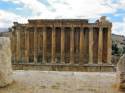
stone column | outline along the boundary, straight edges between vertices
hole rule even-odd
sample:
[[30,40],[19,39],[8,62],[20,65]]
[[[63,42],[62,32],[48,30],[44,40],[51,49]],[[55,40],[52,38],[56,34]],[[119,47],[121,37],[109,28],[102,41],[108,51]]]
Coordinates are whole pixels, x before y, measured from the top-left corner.
[[84,57],[84,33],[83,28],[80,28],[80,46],[79,44],[80,48],[80,64],[84,64],[83,63],[84,59],[83,61]]
[[64,64],[65,63],[64,56],[65,43],[65,36],[64,31],[64,27],[62,27],[61,30],[61,63]]
[[52,49],[51,62],[53,63],[57,62],[55,60],[55,55],[56,49],[55,51],[56,45],[56,35],[55,37],[56,34],[55,29],[57,28],[53,27],[52,30]]
[[98,43],[98,64],[102,64],[102,56],[103,44],[103,32],[102,34],[103,28],[101,27],[100,26],[99,30]]
[[75,28],[71,27],[70,36],[70,64],[73,64],[74,62],[74,29]]
[[11,40],[11,51],[13,55],[12,55],[11,59],[14,64],[15,62],[15,39],[14,32],[14,28],[12,28],[11,31],[11,38],[10,36]]
[[13,37],[13,53],[12,51],[14,58],[14,63],[16,63],[16,37],[15,32],[16,34],[15,28],[13,28],[13,33],[12,31]]
[[37,63],[37,27],[34,27],[34,63]]
[[93,27],[90,27],[89,30],[89,64],[93,64]]
[[8,85],[9,84],[11,84],[13,80],[12,79],[12,74],[11,59],[11,53],[10,46],[10,42],[9,38],[5,37],[0,37],[0,87],[4,87]]
[[16,27],[16,63],[19,63],[20,59],[20,27]]
[[46,38],[46,27],[43,27],[43,63],[44,63],[48,62],[46,60],[46,56],[47,52],[46,54],[47,50],[46,52],[47,45]]
[[107,37],[107,60],[108,64],[111,64],[111,60],[112,52],[112,44],[111,31],[111,27],[109,27],[107,33],[108,34]]
[[25,31],[25,62],[28,63],[29,63],[29,32],[27,27],[26,26],[24,33]]

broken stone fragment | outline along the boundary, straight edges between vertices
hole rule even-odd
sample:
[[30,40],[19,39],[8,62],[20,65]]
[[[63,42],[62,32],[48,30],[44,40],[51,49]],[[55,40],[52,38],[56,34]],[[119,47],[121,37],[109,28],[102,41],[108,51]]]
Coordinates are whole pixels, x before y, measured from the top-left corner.
[[4,87],[9,84],[11,84],[13,80],[12,79],[12,71],[11,62],[11,58],[10,43],[10,39],[6,37],[0,37],[0,87]]
[[117,87],[120,89],[125,89],[125,53],[119,60],[118,64],[117,65]]

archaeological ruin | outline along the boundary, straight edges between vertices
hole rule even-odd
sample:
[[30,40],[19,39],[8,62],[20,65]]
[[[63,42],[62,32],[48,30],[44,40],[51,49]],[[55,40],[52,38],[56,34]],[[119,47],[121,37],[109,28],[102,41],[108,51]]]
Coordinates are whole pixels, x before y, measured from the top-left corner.
[[[21,70],[12,70],[11,59],[10,40],[8,37],[0,37],[0,93],[67,93],[71,92],[74,93],[125,93],[125,55],[122,56],[119,61],[117,65],[117,72],[86,72],[75,72],[71,71],[69,72],[63,71],[65,72],[55,71],[45,71]],[[29,61],[27,64],[29,65]],[[74,64],[70,65],[73,66],[73,65]]]
[[14,22],[14,24],[10,30],[11,36],[10,35],[11,41],[12,60],[13,68],[16,69],[31,69],[48,70],[69,71],[113,71],[114,67],[111,62],[111,47],[112,43],[111,34],[112,23],[107,20],[105,16],[102,16],[101,18],[94,23],[90,23],[87,19],[32,19],[28,20],[28,23],[21,24],[17,22]]

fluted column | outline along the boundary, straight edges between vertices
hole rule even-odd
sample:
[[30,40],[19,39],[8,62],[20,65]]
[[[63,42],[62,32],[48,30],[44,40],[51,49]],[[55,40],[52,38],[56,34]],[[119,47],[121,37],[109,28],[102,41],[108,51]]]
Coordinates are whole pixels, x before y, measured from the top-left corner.
[[93,27],[90,27],[89,30],[89,64],[93,64]]
[[75,28],[71,27],[70,36],[70,64],[73,64],[74,62],[74,29]]
[[34,27],[34,63],[37,63],[37,27]]
[[15,62],[15,41],[13,40],[15,40],[14,36],[15,38],[14,33],[14,28],[12,28],[11,31],[11,38],[10,36],[11,42],[11,49],[12,55],[11,60],[14,64]]
[[57,28],[53,27],[52,30],[52,49],[51,62],[53,63],[57,62],[55,60],[55,53],[56,49],[55,51],[56,45],[56,35],[55,37],[56,34],[55,29]]
[[107,37],[107,61],[110,65],[111,64],[111,60],[112,52],[112,44],[111,31],[111,27],[109,27],[107,33],[108,34]]
[[103,28],[101,27],[100,26],[99,30],[98,43],[98,64],[102,64],[102,56],[103,44],[103,32],[102,34]]
[[29,63],[29,33],[28,28],[25,28],[25,32],[24,30],[25,34],[25,62],[28,63]]
[[43,27],[43,63],[45,63],[47,62],[46,59],[47,54],[46,56],[47,52],[46,54],[47,51],[46,50],[47,45],[46,40],[46,29],[47,28]]
[[61,30],[61,62],[62,64],[65,63],[64,56],[65,42],[65,36],[64,31],[64,27],[62,27]]
[[16,63],[19,63],[20,59],[20,27],[17,27],[16,30]]
[[80,46],[79,44],[80,50],[80,64],[83,64],[84,59],[83,61],[84,57],[84,47],[83,49],[84,45],[84,33],[83,28],[80,28]]

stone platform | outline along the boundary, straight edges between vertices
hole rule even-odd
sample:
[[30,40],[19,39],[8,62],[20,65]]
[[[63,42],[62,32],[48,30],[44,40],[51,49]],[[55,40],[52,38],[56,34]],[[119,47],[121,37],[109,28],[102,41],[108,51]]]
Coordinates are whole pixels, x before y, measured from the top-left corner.
[[19,64],[12,64],[13,69],[16,70],[33,70],[48,71],[66,71],[81,72],[111,72],[115,71],[115,66],[110,64],[111,65],[107,64],[83,64],[85,65],[79,64],[49,64],[51,63],[47,64],[40,64],[36,63],[38,64],[30,63],[31,64],[27,63],[28,64],[24,63],[19,63],[21,64],[17,63]]
[[116,73],[110,72],[107,73],[103,72],[65,72],[47,71],[21,71],[16,70],[18,71],[14,71],[13,77],[15,81],[14,81],[12,85],[8,85],[8,86],[4,88],[0,88],[0,93],[125,93],[125,92],[118,92],[116,88]]

